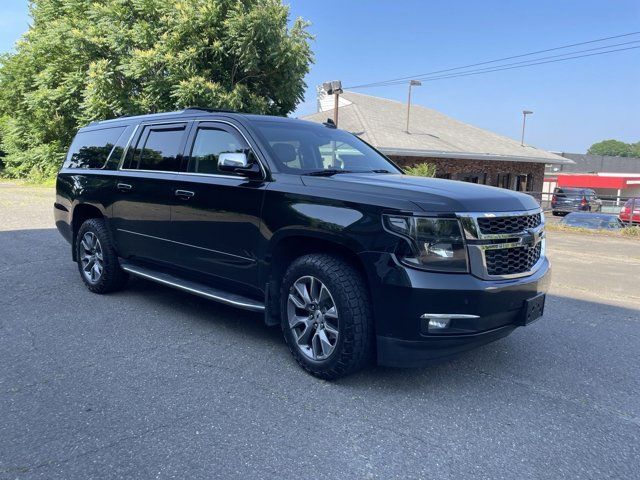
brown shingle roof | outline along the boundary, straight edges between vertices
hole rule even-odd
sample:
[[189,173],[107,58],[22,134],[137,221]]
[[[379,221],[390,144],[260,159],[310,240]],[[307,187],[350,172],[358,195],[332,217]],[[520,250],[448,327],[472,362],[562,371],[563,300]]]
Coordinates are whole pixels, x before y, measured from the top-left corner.
[[[572,163],[570,160],[529,145],[522,146],[517,141],[471,125],[458,121],[435,110],[414,104],[411,107],[410,133],[406,133],[406,104],[391,100],[352,92],[345,92],[342,97],[352,103],[339,107],[339,127],[354,133],[386,154],[392,155],[489,160],[516,161],[540,163]],[[328,117],[332,117],[332,109],[302,117],[303,119],[316,122],[324,122]]]

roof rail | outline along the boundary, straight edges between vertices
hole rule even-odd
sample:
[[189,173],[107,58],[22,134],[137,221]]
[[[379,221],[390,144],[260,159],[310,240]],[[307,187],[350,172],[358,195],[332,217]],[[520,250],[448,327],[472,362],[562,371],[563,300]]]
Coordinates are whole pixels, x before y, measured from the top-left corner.
[[187,111],[203,111],[213,113],[221,112],[224,113],[241,113],[234,110],[228,109],[210,108],[206,107],[192,106],[184,109],[185,113]]

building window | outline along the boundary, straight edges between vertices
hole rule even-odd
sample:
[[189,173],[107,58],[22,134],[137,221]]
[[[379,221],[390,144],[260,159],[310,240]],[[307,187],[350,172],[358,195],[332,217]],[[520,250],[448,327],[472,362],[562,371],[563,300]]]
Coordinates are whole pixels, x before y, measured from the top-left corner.
[[497,177],[497,179],[496,186],[502,188],[506,189],[510,189],[511,187],[511,175],[508,173],[499,173]]
[[472,174],[465,174],[461,175],[459,179],[462,181],[470,183],[482,184],[486,184],[486,173],[474,173]]
[[516,178],[515,190],[525,192],[532,191],[533,176],[530,174],[519,174]]

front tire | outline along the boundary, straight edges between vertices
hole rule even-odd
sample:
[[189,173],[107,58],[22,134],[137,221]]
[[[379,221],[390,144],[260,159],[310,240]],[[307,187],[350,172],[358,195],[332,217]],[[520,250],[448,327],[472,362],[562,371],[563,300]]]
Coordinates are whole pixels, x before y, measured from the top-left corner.
[[111,292],[121,289],[125,284],[128,278],[127,273],[121,269],[116,251],[103,219],[93,218],[84,222],[79,229],[76,239],[76,246],[77,262],[80,275],[87,288],[94,293],[102,294]]
[[363,278],[355,268],[338,257],[325,254],[311,254],[300,257],[291,264],[284,277],[281,289],[282,328],[286,342],[293,356],[303,368],[316,377],[328,380],[339,378],[362,368],[370,362],[373,351],[373,323],[368,292]]

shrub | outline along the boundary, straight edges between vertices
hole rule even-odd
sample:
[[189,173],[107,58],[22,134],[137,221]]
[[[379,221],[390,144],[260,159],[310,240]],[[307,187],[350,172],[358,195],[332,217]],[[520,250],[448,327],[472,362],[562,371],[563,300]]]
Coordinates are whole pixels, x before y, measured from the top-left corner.
[[405,173],[409,175],[427,177],[434,177],[436,173],[436,166],[431,163],[423,162],[425,163],[419,163],[411,166],[404,169]]

